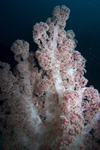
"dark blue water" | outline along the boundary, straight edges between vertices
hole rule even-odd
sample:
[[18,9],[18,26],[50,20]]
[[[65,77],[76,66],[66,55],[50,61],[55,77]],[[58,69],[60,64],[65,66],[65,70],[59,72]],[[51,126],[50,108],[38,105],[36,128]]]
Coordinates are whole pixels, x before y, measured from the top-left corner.
[[36,51],[36,46],[33,42],[32,35],[32,29],[34,24],[41,21],[45,22],[47,18],[52,16],[52,11],[55,6],[59,5],[63,5],[63,4],[70,8],[71,11],[69,20],[67,21],[66,30],[71,29],[75,32],[76,36],[76,38],[78,41],[77,50],[81,52],[81,54],[85,57],[87,61],[86,66],[87,72],[85,76],[89,79],[89,85],[92,85],[91,84],[100,91],[100,0],[0,0],[0,60],[2,61],[9,62],[12,67],[14,63],[13,59],[13,55],[10,51],[11,44],[17,39],[23,39],[29,42],[30,44],[30,50]]

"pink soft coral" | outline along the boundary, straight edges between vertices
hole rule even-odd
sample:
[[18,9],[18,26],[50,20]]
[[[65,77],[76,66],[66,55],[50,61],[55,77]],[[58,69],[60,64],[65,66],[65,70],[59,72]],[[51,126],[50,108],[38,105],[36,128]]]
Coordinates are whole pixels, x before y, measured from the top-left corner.
[[[91,86],[86,88],[87,80],[84,76],[85,71],[85,60],[78,51],[75,50],[76,46],[75,33],[71,30],[66,32],[64,28],[66,24],[66,21],[69,17],[70,10],[65,6],[58,6],[54,8],[53,17],[47,19],[46,23],[40,22],[35,25],[33,31],[33,37],[34,41],[38,44],[38,49],[35,55],[33,52],[29,52],[29,46],[28,42],[22,40],[18,40],[12,45],[11,49],[14,53],[15,60],[18,62],[13,73],[11,72],[9,64],[0,62],[0,99],[3,103],[0,108],[0,130],[2,133],[3,141],[2,150],[69,150],[93,150],[91,149],[99,150],[100,146],[99,140],[100,138],[100,97],[98,91]],[[35,62],[34,55],[37,58],[41,69],[38,68]]]

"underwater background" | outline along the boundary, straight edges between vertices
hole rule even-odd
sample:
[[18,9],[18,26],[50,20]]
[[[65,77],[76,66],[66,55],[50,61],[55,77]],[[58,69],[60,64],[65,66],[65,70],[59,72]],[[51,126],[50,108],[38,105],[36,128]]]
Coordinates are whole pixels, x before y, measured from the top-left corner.
[[87,61],[86,64],[86,68],[87,72],[84,76],[89,80],[88,85],[92,85],[97,89],[98,89],[100,93],[100,0],[0,0],[0,61],[2,61],[10,63],[11,67],[13,67],[15,62],[14,61],[13,54],[10,50],[10,48],[13,42],[18,39],[23,39],[29,42],[30,44],[30,50],[32,51],[36,51],[37,49],[37,45],[33,42],[32,33],[33,25],[38,22],[43,21],[41,22],[45,22],[48,17],[52,17],[52,12],[55,6],[60,5],[66,5],[71,10],[69,19],[68,20],[66,26],[66,30],[72,29],[74,32],[76,36],[76,40],[78,40],[78,43],[76,48],[83,56]]

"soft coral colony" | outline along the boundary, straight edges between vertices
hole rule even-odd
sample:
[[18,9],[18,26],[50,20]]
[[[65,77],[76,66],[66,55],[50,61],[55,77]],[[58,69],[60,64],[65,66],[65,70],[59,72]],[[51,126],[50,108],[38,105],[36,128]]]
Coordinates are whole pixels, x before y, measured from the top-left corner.
[[[86,88],[87,80],[84,76],[85,70],[85,60],[79,52],[75,50],[76,46],[75,33],[71,30],[65,31],[66,21],[69,17],[70,9],[63,5],[55,7],[53,13],[53,17],[47,19],[46,23],[41,22],[34,25],[33,33],[33,37],[34,41],[38,44],[38,49],[35,54],[33,52],[29,52],[29,45],[27,41],[21,40],[16,40],[12,45],[11,49],[14,53],[14,59],[18,62],[13,72],[11,72],[9,64],[0,61],[0,99],[2,102],[0,109],[0,130],[2,134],[3,141],[2,150],[76,150],[99,150],[100,146],[100,97],[98,91],[91,86]],[[38,69],[35,59],[37,59],[40,66]]]

